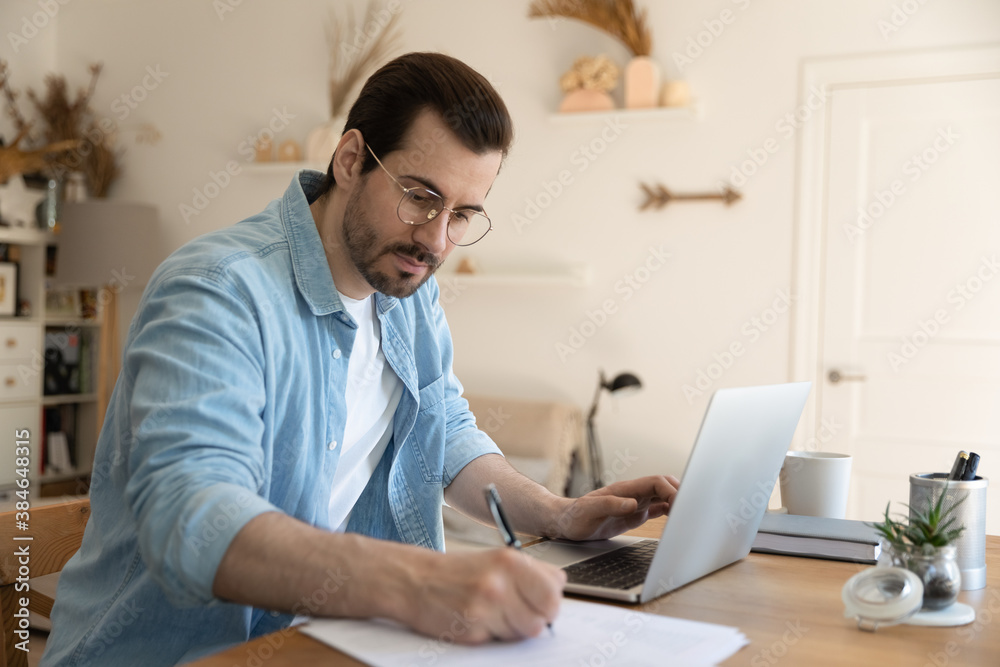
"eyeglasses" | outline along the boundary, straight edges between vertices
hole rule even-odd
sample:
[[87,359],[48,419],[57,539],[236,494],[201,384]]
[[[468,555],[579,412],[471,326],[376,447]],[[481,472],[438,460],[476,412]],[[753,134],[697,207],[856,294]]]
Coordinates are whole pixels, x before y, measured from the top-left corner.
[[450,241],[457,246],[469,246],[481,240],[492,228],[492,224],[488,216],[483,212],[468,208],[455,210],[444,206],[444,200],[442,196],[428,189],[421,187],[408,188],[402,185],[384,166],[368,145],[365,145],[382,169],[403,192],[397,207],[397,215],[402,222],[409,225],[422,225],[432,221],[443,211],[447,210],[451,213],[446,231]]

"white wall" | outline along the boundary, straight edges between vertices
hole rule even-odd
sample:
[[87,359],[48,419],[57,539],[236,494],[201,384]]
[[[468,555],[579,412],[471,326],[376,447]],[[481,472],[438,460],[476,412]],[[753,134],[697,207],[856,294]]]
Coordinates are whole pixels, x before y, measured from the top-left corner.
[[[607,460],[628,452],[629,476],[656,471],[680,473],[708,397],[688,402],[681,388],[737,340],[748,350],[710,387],[779,382],[789,379],[789,320],[786,314],[755,341],[743,333],[791,283],[796,141],[776,125],[798,105],[798,72],[803,59],[1000,41],[1000,4],[990,0],[783,0],[647,1],[654,38],[654,55],[669,77],[686,77],[706,113],[699,122],[621,117],[621,132],[582,172],[579,147],[613,134],[601,119],[554,123],[549,115],[559,102],[558,78],[577,55],[606,53],[623,65],[625,49],[597,31],[573,22],[526,19],[528,1],[403,0],[404,50],[440,50],[462,58],[491,78],[505,97],[517,124],[517,143],[494,188],[487,207],[499,228],[471,253],[486,270],[590,263],[595,275],[588,289],[468,287],[447,306],[457,346],[457,371],[470,391],[563,397],[586,407],[594,389],[598,369],[635,371],[646,389],[628,400],[604,403],[599,420]],[[290,176],[240,173],[203,212],[186,223],[178,209],[231,160],[241,160],[239,144],[267,124],[275,107],[294,115],[280,136],[301,140],[326,114],[324,21],[329,4],[304,1],[242,3],[220,17],[212,3],[190,0],[179,2],[74,0],[60,10],[58,28],[47,30],[16,55],[4,39],[3,50],[21,84],[37,81],[51,67],[82,83],[87,61],[104,60],[105,67],[94,105],[98,112],[119,119],[114,100],[142,83],[148,67],[168,73],[122,121],[125,174],[112,192],[114,198],[151,201],[159,206],[169,248],[253,213],[282,192]],[[712,190],[769,137],[780,147],[741,189],[745,199],[730,209],[714,203],[672,205],[663,211],[639,213],[639,180],[662,182],[679,192]],[[617,310],[578,351],[561,360],[556,348],[606,300],[612,299]],[[647,261],[650,246],[670,252],[670,259],[627,301],[614,285]],[[513,221],[565,169],[573,179],[532,224],[517,230]],[[734,18],[682,72],[673,60],[725,9]],[[132,145],[130,131],[143,122],[154,122],[164,137],[155,147]],[[37,5],[22,1],[0,6],[4,31]],[[898,31],[879,30],[891,21],[895,10]]]

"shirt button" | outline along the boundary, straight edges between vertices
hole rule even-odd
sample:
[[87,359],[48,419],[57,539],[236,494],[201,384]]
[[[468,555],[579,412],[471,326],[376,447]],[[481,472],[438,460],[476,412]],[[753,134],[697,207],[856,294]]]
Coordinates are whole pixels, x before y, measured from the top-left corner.
[[336,449],[337,445],[338,444],[336,440],[332,441],[328,444],[328,450],[332,451],[332,450]]
[[338,359],[341,358],[342,354],[341,350],[338,348],[333,351],[332,355],[334,359]]

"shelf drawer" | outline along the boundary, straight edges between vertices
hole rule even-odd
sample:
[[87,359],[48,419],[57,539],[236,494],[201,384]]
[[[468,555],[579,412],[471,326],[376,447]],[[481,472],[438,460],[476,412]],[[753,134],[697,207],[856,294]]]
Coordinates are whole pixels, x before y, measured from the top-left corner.
[[41,355],[41,327],[36,324],[6,323],[0,326],[0,360],[23,359],[31,359],[36,353]]
[[41,371],[35,370],[29,361],[0,363],[0,401],[32,399],[37,400],[41,394]]

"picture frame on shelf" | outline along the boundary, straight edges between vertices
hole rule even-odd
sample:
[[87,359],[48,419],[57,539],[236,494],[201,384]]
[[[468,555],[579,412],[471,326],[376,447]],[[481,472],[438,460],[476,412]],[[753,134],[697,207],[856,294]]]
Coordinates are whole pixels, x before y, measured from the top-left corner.
[[12,262],[0,262],[0,316],[15,316],[17,313],[18,292],[17,277],[17,264]]

